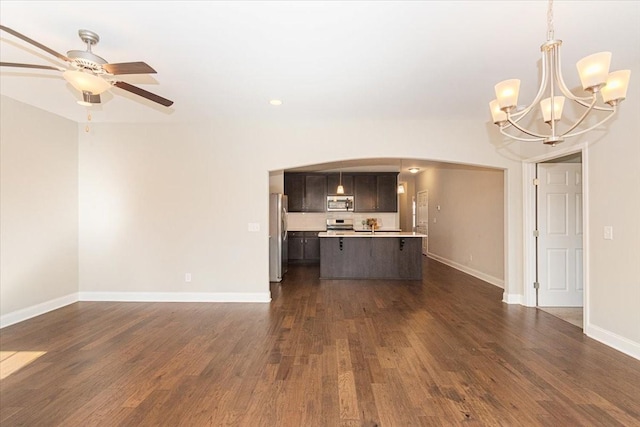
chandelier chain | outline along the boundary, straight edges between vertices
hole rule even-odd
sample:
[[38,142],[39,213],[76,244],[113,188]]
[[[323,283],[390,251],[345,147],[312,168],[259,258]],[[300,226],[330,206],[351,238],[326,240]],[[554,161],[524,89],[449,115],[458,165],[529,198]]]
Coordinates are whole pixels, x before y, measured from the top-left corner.
[[547,29],[548,31],[547,36],[547,40],[553,40],[554,38],[553,14],[553,0],[549,0],[548,4],[547,17]]

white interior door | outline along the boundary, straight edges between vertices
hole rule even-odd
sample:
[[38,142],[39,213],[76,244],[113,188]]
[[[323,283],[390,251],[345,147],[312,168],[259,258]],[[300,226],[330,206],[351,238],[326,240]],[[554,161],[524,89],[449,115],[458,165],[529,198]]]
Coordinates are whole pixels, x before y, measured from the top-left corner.
[[538,235],[538,305],[542,307],[583,307],[583,273],[582,170],[581,163],[547,163],[538,165]]
[[[427,236],[428,236],[428,226],[429,222],[428,209],[428,190],[424,190],[417,193],[417,224],[416,231]],[[427,255],[428,249],[428,237],[424,237],[422,240],[422,251],[423,255]]]

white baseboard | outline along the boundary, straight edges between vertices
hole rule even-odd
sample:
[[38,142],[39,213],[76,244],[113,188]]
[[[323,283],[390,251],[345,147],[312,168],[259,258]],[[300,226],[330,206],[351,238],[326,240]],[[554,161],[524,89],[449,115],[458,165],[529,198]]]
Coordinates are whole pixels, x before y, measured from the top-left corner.
[[636,359],[640,360],[640,343],[635,342],[605,329],[592,325],[587,325],[585,329],[585,334],[589,337],[630,356]]
[[66,306],[74,303],[78,301],[78,293],[73,293],[68,295],[51,300],[22,309],[0,316],[0,329],[26,320]]
[[182,292],[79,292],[79,301],[100,301],[123,302],[246,302],[267,303],[271,301],[271,296],[269,292],[261,293],[212,293]]
[[495,277],[471,268],[467,266],[458,263],[439,256],[430,252],[428,252],[427,256],[451,267],[461,271],[496,286],[504,289],[504,280]]
[[502,301],[507,304],[514,304],[525,305],[524,302],[524,298],[522,294],[510,294],[505,291],[503,294],[503,299]]
[[29,319],[63,307],[70,304],[80,301],[142,302],[226,302],[249,303],[268,303],[272,300],[269,292],[261,293],[191,293],[123,292],[79,292],[45,302],[0,316],[0,329]]

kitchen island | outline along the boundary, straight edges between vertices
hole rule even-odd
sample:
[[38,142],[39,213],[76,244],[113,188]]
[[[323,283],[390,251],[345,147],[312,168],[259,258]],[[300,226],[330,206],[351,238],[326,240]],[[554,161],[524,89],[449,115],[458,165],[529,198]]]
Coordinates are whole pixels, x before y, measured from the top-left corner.
[[410,232],[387,232],[383,231],[369,232],[343,231],[329,231],[319,233],[320,243],[320,279],[393,279],[422,280],[422,239],[426,235]]

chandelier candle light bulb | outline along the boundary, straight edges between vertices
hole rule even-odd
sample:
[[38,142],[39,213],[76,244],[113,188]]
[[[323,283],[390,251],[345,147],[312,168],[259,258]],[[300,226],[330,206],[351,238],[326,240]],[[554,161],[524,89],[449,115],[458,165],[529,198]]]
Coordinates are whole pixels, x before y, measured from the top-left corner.
[[[519,141],[541,141],[546,144],[554,146],[567,138],[581,135],[602,125],[616,113],[618,104],[625,99],[630,76],[630,70],[623,70],[609,73],[612,52],[601,52],[584,57],[576,64],[582,87],[589,95],[584,97],[577,96],[568,89],[561,74],[560,55],[561,40],[554,39],[553,18],[553,0],[549,0],[547,14],[547,41],[541,46],[542,58],[542,77],[536,97],[527,107],[518,107],[518,98],[521,80],[515,79],[506,80],[495,85],[496,99],[489,103],[493,121],[499,128],[503,135]],[[539,103],[542,110],[544,121],[550,125],[550,133],[544,134],[528,129],[517,123]],[[558,130],[566,98],[586,110],[572,123],[563,130]],[[605,116],[584,129],[580,129],[580,124],[593,122],[584,121],[593,111],[606,112]],[[597,93],[601,94],[602,102],[609,105],[597,105]],[[560,93],[565,96],[555,96]]]
[[582,85],[583,89],[592,92],[597,92],[600,88],[606,84],[611,60],[611,52],[600,52],[586,57],[578,61],[576,65]]
[[612,106],[614,106],[626,98],[626,94],[630,77],[630,70],[619,70],[609,74],[606,85],[602,88],[600,92],[604,102]]
[[[555,96],[553,99],[553,120],[560,120],[562,115],[563,108],[565,99],[563,96]],[[551,108],[551,98],[544,98],[540,103],[540,107],[543,114],[543,118],[545,123],[550,123],[552,119]]]
[[509,79],[511,80],[506,80],[499,83],[495,86],[495,91],[499,106],[504,112],[508,109],[512,109],[516,107],[519,93],[520,83],[520,79]]
[[501,110],[500,106],[497,99],[490,102],[490,107],[494,124],[501,125],[507,125],[507,116],[505,112]]

